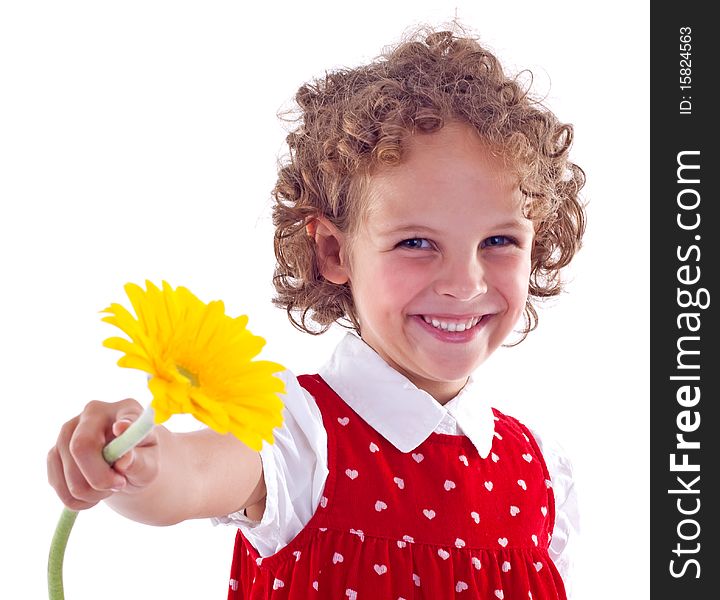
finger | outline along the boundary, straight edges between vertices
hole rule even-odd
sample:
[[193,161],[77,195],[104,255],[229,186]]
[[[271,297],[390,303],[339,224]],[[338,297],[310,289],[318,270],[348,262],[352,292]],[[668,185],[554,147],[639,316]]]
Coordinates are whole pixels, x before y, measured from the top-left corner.
[[66,480],[65,471],[57,448],[53,447],[48,454],[47,463],[48,481],[53,488],[64,505],[70,509],[77,511],[86,509],[93,506],[103,498],[101,497],[90,499],[79,499],[71,492]]
[[113,423],[112,428],[112,433],[114,437],[118,437],[121,435],[132,425],[133,421],[128,418],[121,418]]
[[[158,434],[154,427],[145,437],[130,450],[124,454],[113,463],[113,469],[125,476],[133,483],[137,485],[145,484],[152,480],[157,463],[157,456]],[[122,435],[132,424],[131,419],[123,418],[113,423],[112,432],[117,436]],[[135,461],[139,455],[141,460]]]
[[113,468],[118,473],[126,478],[128,485],[123,491],[130,492],[134,489],[142,488],[146,486],[154,480],[158,472],[159,456],[159,450],[156,433],[153,432],[132,450],[124,455],[114,463]]
[[48,481],[64,505],[73,510],[81,510],[89,507],[84,503],[79,503],[70,493],[65,483],[62,465],[57,448],[53,447],[48,453],[47,458],[47,473]]
[[116,403],[117,409],[115,416],[116,420],[121,421],[126,420],[130,422],[136,421],[142,414],[144,410],[141,404],[135,400],[129,398]]
[[71,486],[76,486],[78,493],[86,493],[85,484],[95,490],[105,492],[125,486],[125,479],[110,468],[103,457],[102,450],[111,435],[110,429],[118,409],[117,405],[92,401],[77,419],[74,429],[70,426],[63,428],[57,445],[62,463],[67,475],[71,492],[77,491]]
[[113,463],[112,468],[117,472],[123,475],[126,475],[128,470],[132,467],[135,459],[135,450],[130,450],[121,456],[118,460]]
[[[128,430],[134,422],[133,419],[126,417],[121,417],[112,424],[111,430],[113,437],[118,437]],[[153,427],[150,431],[136,446],[146,446],[155,444],[158,440],[154,436],[155,429]]]

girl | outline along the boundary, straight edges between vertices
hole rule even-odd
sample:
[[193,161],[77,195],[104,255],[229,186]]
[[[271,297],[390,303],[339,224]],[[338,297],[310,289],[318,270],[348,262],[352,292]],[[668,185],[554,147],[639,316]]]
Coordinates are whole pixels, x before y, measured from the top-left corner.
[[138,402],[93,403],[63,427],[48,460],[48,478],[67,507],[79,511],[104,499],[113,509],[134,520],[157,525],[204,517],[238,526],[228,598],[447,598],[566,598],[567,540],[575,525],[574,502],[568,460],[546,447],[521,422],[494,409],[473,384],[471,373],[503,343],[523,315],[525,337],[538,323],[532,300],[557,295],[562,289],[559,273],[579,248],[586,218],[577,196],[585,180],[582,171],[567,158],[573,130],[531,98],[516,80],[507,77],[495,57],[468,35],[423,30],[364,67],[332,72],[297,91],[298,125],[288,137],[290,156],[280,170],[275,190],[276,304],[285,308],[293,324],[310,333],[323,332],[338,320],[351,330],[317,374],[297,377],[285,371],[285,422],[275,435],[275,444],[256,453],[232,437],[209,432],[173,433],[161,427],[110,469],[101,458],[101,447],[143,412]]

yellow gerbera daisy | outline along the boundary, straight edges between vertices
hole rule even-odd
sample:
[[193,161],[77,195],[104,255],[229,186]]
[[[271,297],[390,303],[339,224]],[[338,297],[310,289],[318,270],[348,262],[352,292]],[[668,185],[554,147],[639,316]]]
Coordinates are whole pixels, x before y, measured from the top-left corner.
[[184,287],[173,288],[164,280],[161,289],[146,280],[147,291],[131,282],[124,287],[137,317],[116,302],[102,312],[110,314],[102,319],[120,329],[130,338],[110,337],[103,342],[105,346],[125,353],[118,361],[118,366],[139,369],[150,374],[149,387],[153,397],[151,404],[157,424],[164,422],[173,414],[189,413],[219,433],[232,433],[251,448],[259,450],[263,440],[273,441],[272,430],[282,423],[281,413],[283,405],[277,394],[285,391],[284,382],[273,374],[283,370],[281,365],[267,361],[252,361],[266,343],[264,339],[251,333],[247,328],[247,315],[234,318],[226,315],[223,302],[218,300],[205,304]]

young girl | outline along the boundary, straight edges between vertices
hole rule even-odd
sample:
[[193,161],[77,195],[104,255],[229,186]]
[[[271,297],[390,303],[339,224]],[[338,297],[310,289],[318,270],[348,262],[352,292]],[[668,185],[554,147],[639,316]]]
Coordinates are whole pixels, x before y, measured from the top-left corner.
[[531,98],[519,82],[506,76],[496,58],[469,36],[424,30],[366,66],[332,72],[298,90],[299,124],[287,138],[291,155],[281,168],[274,194],[277,305],[284,307],[295,326],[312,334],[342,320],[351,330],[316,375],[280,374],[286,384],[284,423],[275,433],[275,443],[255,453],[234,438],[206,430],[176,434],[160,426],[139,446],[109,469],[100,449],[143,411],[138,402],[90,403],[82,413],[64,425],[48,460],[49,480],[67,507],[80,511],[104,499],[116,512],[148,524],[169,524],[203,516],[239,527],[229,587],[229,599],[274,598],[394,599],[463,597],[532,600],[566,598],[567,544],[576,521],[569,463],[518,420],[494,409],[470,376],[506,339],[524,315],[523,338],[538,322],[531,300],[557,295],[562,289],[559,273],[580,247],[585,215],[578,197],[585,176],[568,158],[573,129]]

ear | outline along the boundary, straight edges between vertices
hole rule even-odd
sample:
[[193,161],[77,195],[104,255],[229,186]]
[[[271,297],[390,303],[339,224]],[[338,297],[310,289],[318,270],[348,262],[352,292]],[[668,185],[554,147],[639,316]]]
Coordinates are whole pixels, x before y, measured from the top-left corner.
[[325,217],[319,216],[313,218],[306,223],[306,233],[314,239],[319,270],[326,280],[336,284],[343,284],[349,281],[349,269],[347,263],[347,256],[345,251],[346,235],[341,232]]

